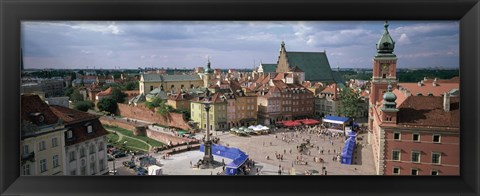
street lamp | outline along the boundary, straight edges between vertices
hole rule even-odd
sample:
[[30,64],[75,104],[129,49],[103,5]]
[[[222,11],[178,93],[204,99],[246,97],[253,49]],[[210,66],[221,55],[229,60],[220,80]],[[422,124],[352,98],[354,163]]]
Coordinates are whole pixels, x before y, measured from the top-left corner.
[[213,161],[212,148],[212,143],[210,139],[210,122],[209,111],[211,107],[210,96],[208,89],[207,88],[205,100],[203,104],[206,112],[207,117],[206,118],[206,139],[204,143],[204,150],[205,154],[203,158],[203,165],[205,165],[207,167],[211,167],[214,160]]

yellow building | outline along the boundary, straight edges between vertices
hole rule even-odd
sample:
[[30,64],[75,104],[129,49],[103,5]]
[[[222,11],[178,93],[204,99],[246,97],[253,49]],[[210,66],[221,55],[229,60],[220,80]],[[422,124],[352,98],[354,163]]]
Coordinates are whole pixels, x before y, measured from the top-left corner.
[[39,96],[35,95],[21,95],[22,106],[21,110],[22,114],[22,123],[20,149],[21,147],[21,162],[20,175],[64,175],[66,174],[64,158],[65,158],[65,144],[64,135],[66,130],[61,120],[52,112],[47,104],[41,100]]
[[[227,102],[225,98],[220,93],[216,93],[210,98],[211,106],[209,114],[210,116],[210,130],[215,131],[221,131],[227,129]],[[191,103],[191,119],[197,123],[197,127],[201,129],[206,129],[207,123],[206,116],[206,112],[204,108],[204,104],[205,98],[195,98]]]
[[160,90],[167,92],[179,92],[183,89],[184,90],[188,90],[194,88],[202,87],[205,84],[201,76],[203,76],[202,74],[188,75],[177,75],[155,74],[142,74],[140,78],[139,86],[140,94],[147,94],[156,88],[160,88]]

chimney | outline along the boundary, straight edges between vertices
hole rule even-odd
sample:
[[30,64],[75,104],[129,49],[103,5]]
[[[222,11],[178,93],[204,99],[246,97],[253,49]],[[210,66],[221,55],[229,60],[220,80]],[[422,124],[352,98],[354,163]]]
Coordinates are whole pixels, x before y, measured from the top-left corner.
[[443,106],[445,112],[449,112],[450,110],[450,97],[449,93],[445,92],[447,93],[444,93],[444,97]]

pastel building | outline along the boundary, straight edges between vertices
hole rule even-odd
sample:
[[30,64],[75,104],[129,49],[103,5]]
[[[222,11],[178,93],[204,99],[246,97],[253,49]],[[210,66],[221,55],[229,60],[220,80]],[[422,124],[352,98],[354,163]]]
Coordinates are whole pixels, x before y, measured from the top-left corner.
[[21,162],[20,175],[66,175],[67,173],[65,169],[64,162],[65,150],[64,133],[66,129],[61,119],[56,116],[45,102],[41,100],[38,95],[21,95],[21,116],[22,122],[20,147],[21,149]]

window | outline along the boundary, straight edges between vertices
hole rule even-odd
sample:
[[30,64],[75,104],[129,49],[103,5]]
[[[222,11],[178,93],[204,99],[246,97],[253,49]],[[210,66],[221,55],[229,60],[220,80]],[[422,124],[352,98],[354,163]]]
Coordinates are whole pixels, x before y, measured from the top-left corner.
[[52,147],[54,147],[58,146],[58,142],[56,137],[54,138],[52,138]]
[[42,173],[47,171],[46,159],[42,159],[41,161],[40,159],[40,172]]
[[418,142],[420,141],[420,135],[418,133],[414,133],[413,136],[412,140]]
[[92,133],[92,125],[88,125],[87,128],[87,133]]
[[100,142],[98,147],[98,151],[102,151],[104,149],[104,145],[103,142]]
[[100,171],[104,170],[105,168],[104,163],[104,159],[100,159],[99,162]]
[[438,153],[433,152],[432,155],[432,164],[440,164],[441,155],[442,154]]
[[80,175],[81,174],[82,175],[86,175],[86,166],[82,166],[81,169]]
[[90,174],[93,175],[95,174],[95,162],[91,162],[90,165]]
[[93,143],[91,146],[90,144],[89,150],[90,154],[96,153],[95,152]]
[[71,162],[76,160],[75,151],[70,151],[69,156],[70,163]]
[[441,139],[441,136],[437,134],[435,135],[433,135],[433,142],[436,143],[440,143]]
[[23,175],[31,175],[30,172],[30,164],[27,164],[23,165]]
[[73,137],[72,130],[68,130],[67,133],[67,139],[69,139]]
[[400,161],[400,151],[398,150],[393,150],[392,153],[392,160],[399,161]]
[[45,145],[45,141],[41,141],[39,144],[39,151],[42,151],[46,149]]
[[434,176],[438,175],[438,171],[434,170],[432,170],[431,173],[432,176]]
[[70,175],[76,175],[76,170],[75,169],[70,171]]
[[80,156],[81,158],[85,157],[86,152],[85,154],[85,148],[81,148],[80,151]]
[[399,132],[395,132],[394,135],[394,140],[400,140],[401,138],[401,134]]
[[400,174],[400,168],[398,167],[394,167],[393,170],[393,174],[398,175]]
[[52,162],[53,164],[53,168],[55,168],[59,166],[59,156],[58,155],[54,155],[53,158]]
[[23,154],[26,155],[29,153],[29,146],[28,145],[24,145],[23,148]]
[[413,168],[411,171],[411,175],[418,175],[418,169]]
[[412,162],[416,162],[416,163],[420,162],[420,153],[417,151],[412,151],[412,155],[411,160]]
[[150,91],[154,90],[153,89],[153,86],[150,86]]

